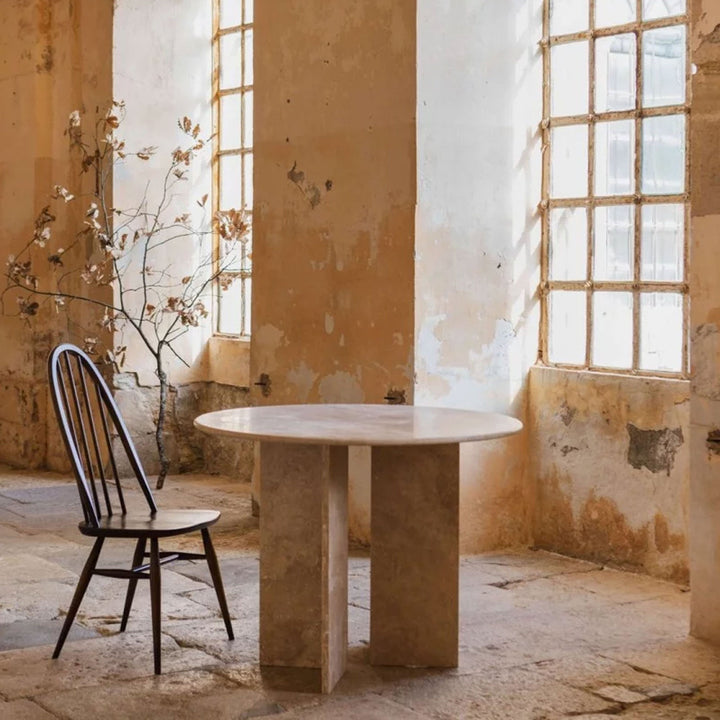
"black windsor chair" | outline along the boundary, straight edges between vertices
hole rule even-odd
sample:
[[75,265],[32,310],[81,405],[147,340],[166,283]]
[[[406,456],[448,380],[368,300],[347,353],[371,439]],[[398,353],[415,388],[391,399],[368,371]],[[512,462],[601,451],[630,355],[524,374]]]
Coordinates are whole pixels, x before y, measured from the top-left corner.
[[[126,629],[138,579],[150,579],[150,590],[155,674],[161,674],[161,589],[160,566],[178,560],[206,559],[215,589],[229,639],[233,640],[234,636],[222,582],[221,573],[208,528],[218,520],[220,512],[211,510],[159,510],[154,500],[143,468],[118,408],[106,384],[91,359],[83,351],[71,344],[60,344],[50,354],[48,366],[50,390],[61,432],[75,475],[84,516],[78,527],[82,534],[96,538],[81,574],[53,655],[59,656],[91,578],[93,574],[129,580],[120,628],[120,633]],[[148,512],[127,512],[113,448],[113,434],[119,438],[148,506]],[[130,570],[96,568],[105,538],[135,538],[136,544]],[[159,551],[159,539],[186,534],[200,530],[205,553],[163,552]],[[98,483],[104,504],[104,510],[98,492]],[[114,511],[111,494],[118,506]],[[150,552],[145,551],[149,539]]]

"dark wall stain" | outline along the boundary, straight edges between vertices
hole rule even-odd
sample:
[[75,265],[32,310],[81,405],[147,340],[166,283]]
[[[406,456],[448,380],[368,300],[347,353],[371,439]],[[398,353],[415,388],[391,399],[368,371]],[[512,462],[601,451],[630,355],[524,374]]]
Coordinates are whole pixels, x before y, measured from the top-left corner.
[[[320,189],[313,183],[307,180],[304,172],[297,169],[297,162],[294,162],[292,168],[288,171],[287,176],[290,181],[294,183],[306,198],[313,209],[320,204],[322,197]],[[332,181],[328,180],[326,183],[326,192],[330,190],[332,186]]]
[[720,429],[712,429],[708,434],[706,441],[706,445],[709,452],[716,455],[720,455]]
[[628,461],[634,468],[639,469],[645,467],[653,473],[658,473],[664,471],[669,475],[673,467],[677,449],[684,443],[682,429],[678,427],[674,429],[666,428],[658,430],[643,430],[628,422],[627,427],[629,437],[628,456]]
[[682,551],[685,547],[685,539],[683,535],[672,533],[665,518],[657,512],[653,522],[645,523],[639,527],[633,527],[612,499],[598,495],[592,490],[576,518],[573,510],[570,496],[563,488],[559,477],[552,475],[541,479],[541,497],[536,517],[535,542],[537,547],[579,558],[645,572],[677,582],[685,583],[689,580],[687,562],[680,557],[673,564],[672,555],[667,557],[661,565],[653,567],[652,556],[655,552],[665,555],[671,551]]
[[559,416],[563,423],[567,426],[569,426],[573,420],[577,410],[568,406],[566,402],[563,402]]
[[38,73],[48,72],[47,73],[51,72],[54,65],[54,48],[50,45],[46,45],[42,52],[41,62],[35,66]]
[[579,451],[579,448],[575,446],[566,445],[561,448],[561,453],[564,457],[568,455],[569,453]]
[[720,24],[717,24],[711,32],[703,36],[703,42],[707,42],[715,44],[720,43]]
[[305,177],[305,172],[298,170],[296,170],[297,166],[297,162],[295,162],[290,170],[288,171],[287,176],[289,180],[297,185],[304,183]]
[[679,534],[670,532],[667,520],[662,514],[656,513],[654,521],[654,536],[655,546],[658,551],[663,554],[671,550],[676,550],[683,549],[685,545],[683,536]]

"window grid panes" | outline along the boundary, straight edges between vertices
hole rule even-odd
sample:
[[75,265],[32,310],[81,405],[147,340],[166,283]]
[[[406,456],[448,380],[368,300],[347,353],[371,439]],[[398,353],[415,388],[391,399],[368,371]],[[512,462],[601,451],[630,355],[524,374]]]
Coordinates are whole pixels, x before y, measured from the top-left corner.
[[[243,209],[250,221],[252,216],[253,120],[253,0],[214,0],[215,6],[214,20],[213,75],[214,118],[215,126],[213,165],[214,189],[213,210]],[[216,237],[216,265],[222,272],[216,287],[216,333],[235,335],[250,335],[252,239],[250,235],[242,242],[229,243]]]
[[687,376],[688,288],[687,284],[688,146],[689,77],[686,0],[545,0],[544,17],[543,226],[542,297],[543,305],[542,360],[551,365],[643,375]]

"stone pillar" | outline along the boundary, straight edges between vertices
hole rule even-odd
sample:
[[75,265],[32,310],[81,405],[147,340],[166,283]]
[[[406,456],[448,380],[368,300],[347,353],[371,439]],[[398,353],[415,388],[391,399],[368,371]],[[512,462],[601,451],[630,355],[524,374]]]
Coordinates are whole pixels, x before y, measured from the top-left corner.
[[690,271],[691,313],[691,356],[692,378],[691,401],[690,518],[691,634],[720,644],[720,484],[720,444],[716,440],[720,426],[720,263],[720,115],[720,5],[714,0],[693,0],[691,7],[691,58],[697,69],[692,81],[691,146],[691,260]]
[[415,127],[415,0],[271,0],[255,3],[254,215],[251,380],[266,372],[271,378],[271,394],[265,398],[256,387],[255,402],[269,404],[308,402],[382,402],[390,387],[403,391],[408,402],[412,401],[414,236],[416,190]]

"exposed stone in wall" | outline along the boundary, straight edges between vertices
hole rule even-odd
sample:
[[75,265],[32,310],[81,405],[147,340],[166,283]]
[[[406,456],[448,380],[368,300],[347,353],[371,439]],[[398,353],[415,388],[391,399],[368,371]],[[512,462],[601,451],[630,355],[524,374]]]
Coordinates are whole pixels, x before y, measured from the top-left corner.
[[[247,406],[249,390],[211,382],[186,384],[171,387],[168,396],[166,423],[166,444],[171,464],[171,472],[205,472],[223,474],[248,482],[252,476],[253,454],[252,442],[209,437],[193,428],[193,419],[206,411]],[[159,469],[155,439],[155,422],[159,400],[157,386],[140,386],[134,373],[119,373],[114,376],[115,389],[114,394],[147,473],[156,474]],[[121,472],[129,473],[129,466],[122,466]]]
[[665,472],[669,475],[673,467],[677,450],[685,442],[681,428],[670,429],[670,428],[644,430],[628,422],[627,427],[629,437],[628,454],[628,461],[636,470],[645,467],[654,473]]
[[[254,459],[254,441],[235,440],[202,434],[202,445],[205,471],[211,473],[217,473],[234,477],[244,482],[250,482],[252,476]],[[213,382],[204,384],[204,392],[200,406],[200,412],[206,412],[227,408],[247,406],[249,401],[249,391],[245,388],[240,388]]]

